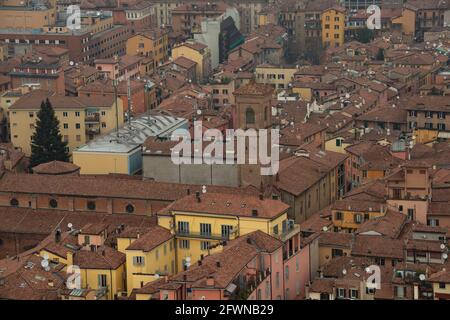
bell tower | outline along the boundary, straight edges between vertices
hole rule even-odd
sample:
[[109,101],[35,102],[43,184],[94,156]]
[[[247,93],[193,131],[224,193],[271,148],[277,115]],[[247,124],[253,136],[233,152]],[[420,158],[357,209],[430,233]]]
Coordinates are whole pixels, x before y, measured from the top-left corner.
[[234,123],[235,129],[242,129],[244,130],[252,128],[257,129],[266,129],[271,128],[272,124],[271,105],[271,101],[274,89],[271,85],[253,83],[249,83],[235,90],[236,113],[235,114],[236,118]]
[[[260,138],[258,130],[267,129],[267,155],[271,157],[271,137],[272,119],[271,102],[274,90],[272,86],[264,84],[249,83],[235,90],[235,106],[234,129],[243,129],[241,130],[256,129],[258,136],[258,153],[259,151],[259,140]],[[246,159],[248,161],[244,164],[238,164],[239,168],[239,178],[241,187],[251,185],[264,191],[268,185],[272,180],[272,176],[265,176],[261,174],[261,165],[259,155],[257,164],[251,164],[248,162],[249,156],[249,140],[247,137],[245,142],[246,148]]]

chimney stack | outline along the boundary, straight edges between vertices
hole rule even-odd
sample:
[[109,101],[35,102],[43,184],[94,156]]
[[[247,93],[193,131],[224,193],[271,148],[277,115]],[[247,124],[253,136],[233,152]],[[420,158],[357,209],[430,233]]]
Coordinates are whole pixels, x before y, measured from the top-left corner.
[[56,243],[60,242],[61,238],[61,230],[58,228],[55,233],[55,242],[58,242]]

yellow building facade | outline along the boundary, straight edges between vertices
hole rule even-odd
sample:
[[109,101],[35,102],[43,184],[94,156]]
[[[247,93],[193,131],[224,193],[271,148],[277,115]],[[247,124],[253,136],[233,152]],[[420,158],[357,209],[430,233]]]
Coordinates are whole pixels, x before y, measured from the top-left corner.
[[291,83],[294,75],[299,69],[293,68],[282,68],[275,66],[267,64],[263,64],[256,67],[256,82],[259,83],[270,84],[276,89],[286,89],[289,87],[288,84]]
[[[237,211],[233,213],[212,214],[207,212],[180,210],[172,210],[168,213],[158,216],[158,224],[163,227],[170,230],[175,234],[176,248],[176,260],[177,270],[181,271],[184,267],[190,263],[194,263],[202,257],[221,250],[223,241],[228,241],[252,232],[258,230],[276,237],[282,236],[284,227],[288,220],[287,213],[289,206],[282,204],[283,210],[277,213],[278,208],[273,208],[273,214],[271,217],[251,216],[243,216]],[[213,199],[215,195],[209,194],[207,197]],[[274,200],[261,200],[261,202],[268,201],[279,202]],[[216,200],[210,200],[217,204]]]
[[333,7],[323,11],[321,16],[322,34],[322,44],[324,48],[334,47],[338,47],[344,45],[345,25],[345,9],[338,7]]
[[158,31],[154,31],[138,33],[128,38],[126,45],[126,51],[128,55],[140,55],[150,57],[153,59],[155,69],[163,63],[168,60],[168,34],[165,30]]
[[[117,107],[117,111],[112,98],[107,101],[98,101],[104,99],[81,99],[77,97],[61,96],[51,96],[50,101],[60,125],[60,132],[64,141],[68,142],[68,150],[70,154],[76,148],[82,145],[100,135],[105,134],[115,129],[118,120],[119,127],[123,125],[123,106],[122,101],[118,98]],[[11,141],[14,146],[20,148],[27,156],[31,155],[31,143],[41,103],[48,97],[32,92],[17,101],[9,107],[9,121],[11,130]]]
[[172,49],[172,59],[174,60],[180,57],[184,57],[189,59],[197,63],[196,68],[196,74],[198,79],[205,78],[210,73],[211,63],[211,54],[210,49],[206,46],[202,44],[198,43],[183,43],[183,44],[176,46]]

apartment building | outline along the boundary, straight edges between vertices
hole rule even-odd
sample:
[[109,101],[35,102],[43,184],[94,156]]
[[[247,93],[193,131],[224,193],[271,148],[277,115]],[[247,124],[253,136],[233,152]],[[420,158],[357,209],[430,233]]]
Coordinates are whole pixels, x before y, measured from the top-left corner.
[[447,96],[415,96],[404,100],[405,109],[408,111],[407,116],[407,121],[409,129],[413,131],[418,143],[425,143],[440,139],[446,140],[450,137],[448,131],[450,127],[450,107]]
[[27,155],[31,155],[31,143],[35,128],[37,116],[42,102],[48,98],[54,109],[60,124],[60,132],[64,141],[68,141],[68,151],[71,153],[74,149],[92,139],[96,136],[107,133],[116,128],[117,120],[120,127],[123,123],[123,107],[120,99],[116,108],[113,97],[97,97],[93,98],[85,97],[72,97],[55,94],[42,90],[34,90],[16,101],[9,109],[9,117],[11,132],[11,141],[15,147],[20,148]]
[[168,60],[169,53],[168,34],[169,33],[167,29],[157,28],[159,29],[154,29],[142,31],[138,32],[127,39],[126,47],[126,51],[128,55],[138,55],[152,58],[154,63],[154,67],[155,69],[160,66]]
[[257,83],[263,83],[272,85],[276,89],[288,89],[293,80],[294,74],[299,70],[294,67],[279,67],[274,65],[268,64],[262,64],[257,66],[255,71],[256,73],[255,79]]
[[334,6],[323,11],[321,15],[322,27],[322,44],[324,48],[332,48],[339,47],[343,45],[345,40],[345,8]]
[[211,53],[209,48],[204,44],[198,42],[192,41],[187,41],[172,48],[172,58],[175,59],[181,56],[183,56],[197,63],[196,70],[197,80],[200,81],[206,80],[210,75],[212,70],[211,61]]

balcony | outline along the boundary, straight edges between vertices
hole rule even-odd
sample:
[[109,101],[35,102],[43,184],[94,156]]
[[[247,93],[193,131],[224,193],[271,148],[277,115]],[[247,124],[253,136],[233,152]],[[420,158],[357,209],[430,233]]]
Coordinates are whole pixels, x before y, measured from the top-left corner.
[[86,134],[91,135],[95,135],[100,134],[100,128],[96,127],[98,128],[88,128],[90,127],[86,128]]
[[85,123],[99,123],[100,121],[100,115],[98,114],[89,114],[91,115],[86,115],[85,118]]
[[247,300],[248,298],[260,284],[270,276],[270,269],[265,270],[257,270],[255,274],[244,276],[244,281],[239,281],[239,278],[232,282],[236,286],[236,290],[230,294],[224,294],[232,300]]
[[213,240],[226,241],[230,240],[231,235],[227,235],[210,233],[193,232],[189,231],[188,232],[184,231],[176,230],[176,235],[180,237],[185,237],[203,239]]
[[292,225],[288,225],[288,226],[281,234],[277,234],[273,233],[270,235],[284,242],[290,239],[291,237],[300,232],[300,225],[298,224],[290,224]]

